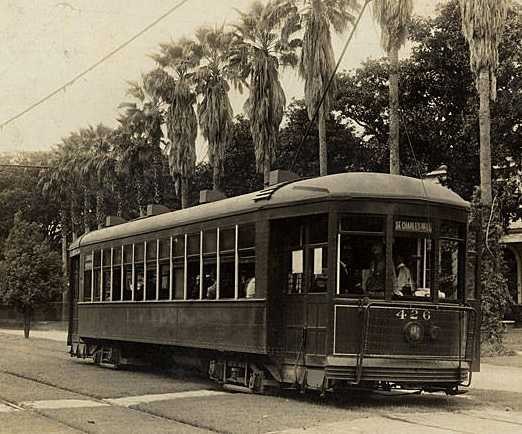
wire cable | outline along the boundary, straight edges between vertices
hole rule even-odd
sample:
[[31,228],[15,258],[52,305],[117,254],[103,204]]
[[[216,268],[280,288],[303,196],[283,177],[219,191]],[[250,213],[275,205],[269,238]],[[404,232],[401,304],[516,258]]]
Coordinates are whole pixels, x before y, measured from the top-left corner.
[[175,5],[140,31],[104,56],[90,67],[79,73],[66,83],[31,105],[22,111],[8,119],[0,124],[0,130],[6,126],[34,109],[68,87],[74,84],[79,79],[83,77],[117,53],[126,47],[161,21],[170,15],[179,8],[189,1],[187,0],[181,0]]
[[316,107],[312,119],[309,121],[308,126],[298,147],[292,163],[289,170],[293,170],[296,163],[301,149],[304,143],[307,138],[313,124],[325,99],[329,89],[331,86],[341,62],[352,39],[360,21],[365,10],[367,6],[372,0],[366,0],[361,10],[346,42],[341,53],[333,71],[325,88],[323,92],[319,103]]

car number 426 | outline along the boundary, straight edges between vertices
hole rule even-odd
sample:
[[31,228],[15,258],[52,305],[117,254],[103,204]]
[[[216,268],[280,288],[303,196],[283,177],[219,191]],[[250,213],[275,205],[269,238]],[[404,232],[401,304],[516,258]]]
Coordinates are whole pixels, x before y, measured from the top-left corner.
[[419,311],[418,309],[402,309],[396,313],[395,316],[401,320],[419,320],[417,319],[429,320],[431,317],[431,312],[428,310],[423,310]]

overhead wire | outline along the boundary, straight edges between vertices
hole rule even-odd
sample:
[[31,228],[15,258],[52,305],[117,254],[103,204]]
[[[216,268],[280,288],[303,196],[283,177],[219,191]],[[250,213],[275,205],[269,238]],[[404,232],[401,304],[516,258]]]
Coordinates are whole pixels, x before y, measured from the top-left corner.
[[0,130],[9,124],[31,111],[57,94],[73,84],[120,51],[125,48],[149,30],[182,6],[190,0],[181,0],[163,14],[130,38],[116,47],[91,66],[79,73],[63,85],[51,92],[20,112],[0,124]]
[[332,73],[323,92],[319,103],[316,107],[312,118],[309,122],[306,130],[298,147],[295,155],[291,165],[290,166],[290,170],[293,170],[298,158],[301,149],[310,132],[312,126],[316,118],[336,75],[338,69],[343,58],[352,39],[360,21],[365,10],[367,6],[372,0],[366,0],[362,7],[360,11],[356,21],[353,26],[349,36],[345,44]]

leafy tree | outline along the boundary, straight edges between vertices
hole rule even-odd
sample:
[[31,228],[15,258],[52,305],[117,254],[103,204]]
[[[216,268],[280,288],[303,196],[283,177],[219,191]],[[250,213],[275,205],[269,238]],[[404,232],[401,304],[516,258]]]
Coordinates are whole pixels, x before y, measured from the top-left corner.
[[[334,95],[334,86],[327,87],[335,67],[335,60],[331,38],[331,28],[338,33],[343,33],[354,20],[352,13],[357,7],[357,2],[353,0],[330,1],[312,0],[280,0],[275,2],[279,15],[286,15],[285,24],[282,29],[282,38],[285,42],[291,34],[299,28],[303,29],[301,54],[299,65],[299,73],[305,82],[304,94],[309,119],[312,121],[316,111],[319,106],[317,121],[319,136],[319,158],[320,176],[328,174],[328,150],[326,140],[326,121],[330,113],[332,99]],[[298,46],[301,42],[297,38],[287,42],[289,46]]]
[[294,49],[279,38],[278,31],[280,23],[273,13],[273,5],[269,3],[265,5],[260,2],[254,2],[246,13],[239,11],[239,23],[235,25],[234,51],[232,61],[237,69],[241,81],[247,85],[249,93],[243,109],[250,121],[251,132],[255,147],[256,159],[256,167],[259,173],[263,173],[264,185],[268,185],[270,169],[276,153],[280,125],[283,117],[284,108],[286,101],[285,94],[279,79],[279,66],[280,62],[284,65],[294,65],[298,62]]
[[10,232],[4,247],[4,260],[0,262],[0,296],[6,304],[12,306],[22,313],[24,318],[24,330],[25,338],[29,337],[32,315],[35,308],[56,299],[64,287],[61,269],[61,260],[59,254],[52,251],[48,242],[43,235],[36,223],[30,223],[24,220],[20,212],[15,215],[14,224]]
[[[283,169],[290,169],[301,176],[307,177],[316,176],[320,171],[320,165],[317,159],[318,147],[318,137],[320,133],[317,127],[311,129],[305,141],[303,142],[303,133],[307,128],[309,120],[305,101],[301,100],[291,103],[285,113],[287,120],[286,126],[281,130],[281,146],[274,166]],[[340,119],[333,117],[326,122],[325,127],[329,138],[330,160],[330,173],[337,173],[352,171],[366,171],[368,164],[372,157],[364,142],[355,137],[351,127],[341,124]]]
[[234,74],[230,66],[230,60],[232,41],[232,34],[224,32],[223,27],[201,27],[196,32],[196,38],[200,47],[199,51],[201,58],[196,73],[197,93],[203,97],[197,106],[199,125],[204,138],[208,143],[208,158],[213,171],[212,184],[214,189],[221,190],[224,167],[224,161],[226,149],[231,139],[233,111],[228,94],[230,88],[228,80],[234,79]]
[[480,163],[481,185],[481,200],[484,205],[491,206],[492,200],[491,175],[491,155],[490,132],[491,125],[489,100],[496,100],[496,71],[498,64],[498,48],[506,21],[509,4],[509,0],[460,0],[463,33],[469,44],[470,52],[470,66],[475,77],[480,100],[479,126],[480,130]]
[[[470,69],[466,42],[461,31],[460,7],[457,0],[451,0],[440,8],[434,17],[413,19],[409,31],[410,38],[413,44],[411,57],[400,62],[401,86],[401,119],[403,123],[400,134],[401,173],[412,176],[419,176],[443,164],[448,165],[448,186],[470,201],[475,185],[479,184],[479,158],[478,107],[473,77]],[[338,89],[333,109],[343,122],[354,127],[355,132],[373,152],[373,158],[367,162],[370,170],[385,171],[387,160],[383,145],[387,137],[388,106],[386,98],[387,82],[387,66],[384,60],[369,60],[358,69],[338,74]],[[492,108],[492,141],[496,144],[492,151],[493,166],[504,167],[509,159],[515,164],[515,170],[521,171],[520,144],[522,140],[522,34],[522,14],[520,6],[514,6],[508,14],[505,32],[499,47],[499,57],[497,101]],[[522,209],[518,208],[517,199],[501,205],[503,223],[511,218],[522,217]],[[508,183],[501,188],[507,191],[505,197],[519,198],[514,183]]]
[[12,227],[16,212],[21,211],[25,219],[36,222],[45,234],[53,249],[59,249],[62,227],[59,215],[59,201],[51,200],[44,196],[38,186],[41,177],[50,171],[45,169],[31,168],[31,166],[52,166],[51,152],[25,152],[27,153],[5,154],[0,156],[0,164],[6,165],[0,169],[0,260],[3,249],[2,247]]
[[405,43],[407,36],[407,27],[411,16],[413,5],[411,0],[374,0],[373,7],[374,16],[381,28],[381,44],[387,54],[389,61],[389,138],[390,174],[400,174],[399,135],[399,89],[398,52],[401,46]]

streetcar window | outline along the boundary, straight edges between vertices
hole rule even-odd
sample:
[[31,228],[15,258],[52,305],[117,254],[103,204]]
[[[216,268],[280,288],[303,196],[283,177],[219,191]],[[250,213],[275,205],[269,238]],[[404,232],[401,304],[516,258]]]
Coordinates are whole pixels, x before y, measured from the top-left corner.
[[122,298],[122,248],[123,247],[119,246],[113,249],[112,278],[112,301],[120,301]]
[[172,274],[173,298],[177,300],[184,299],[185,275],[185,236],[181,236],[173,237],[172,242],[173,266]]
[[145,300],[156,300],[157,276],[157,260],[156,262],[157,254],[158,242],[155,240],[146,242],[147,255],[146,258],[147,263],[146,264],[145,289]]
[[203,252],[204,254],[211,253],[215,253],[217,249],[217,232],[214,228],[214,230],[206,231],[203,232]]
[[93,267],[94,265],[93,282],[93,301],[100,301],[101,278],[101,251],[97,250],[98,251],[94,251],[94,260]]
[[310,268],[308,275],[310,275],[310,285],[309,292],[327,292],[328,272],[328,249],[325,245],[324,247],[313,247],[308,249],[310,259],[308,267]]
[[111,297],[111,258],[112,252],[111,254],[111,249],[105,249],[101,251],[102,253],[102,261],[103,265],[102,274],[101,301],[110,301]]
[[220,257],[220,274],[219,278],[220,282],[219,297],[227,299],[228,298],[235,298],[235,272],[236,268],[235,259],[236,233],[236,227],[225,228],[220,229],[219,243]]
[[200,265],[199,256],[196,258],[191,258],[187,260],[187,299],[199,299],[201,282],[200,281]]
[[144,251],[145,251],[143,242],[139,242],[141,243],[135,243],[134,248],[134,262],[142,262],[144,259]]
[[113,267],[112,276],[112,284],[113,288],[112,301],[120,301],[121,299],[122,294],[121,289],[121,265],[118,265]]
[[230,253],[222,253],[220,257],[220,298],[235,298],[235,255],[233,251]]
[[143,301],[144,297],[144,287],[145,283],[144,276],[144,267],[143,263],[134,265],[134,282],[135,286],[134,297],[134,301]]
[[236,232],[235,227],[230,228],[220,229],[220,252],[233,252],[235,248],[235,236]]
[[175,258],[173,265],[173,299],[180,300],[184,299],[185,272],[184,267],[184,263],[183,259],[180,261]]
[[160,239],[159,242],[159,258],[162,259],[168,259],[170,256],[170,239]]
[[144,301],[144,288],[145,284],[144,267],[144,243],[134,243],[134,277],[133,281],[134,287],[134,301]]
[[343,216],[340,221],[341,221],[340,225],[341,231],[354,232],[370,232],[383,233],[385,225],[385,220],[384,216],[378,215],[359,215],[354,214],[352,215]]
[[458,291],[462,277],[463,253],[463,242],[455,240],[441,239],[440,241],[439,256],[439,298],[449,300],[458,300]]
[[132,300],[133,288],[133,279],[132,264],[126,264],[124,267],[124,278],[123,299],[124,301],[128,301]]
[[202,288],[200,262],[200,233],[195,234],[189,234],[187,237],[187,299],[200,299],[200,292]]
[[238,298],[255,298],[256,294],[255,283],[255,252],[251,251],[240,251],[239,253],[238,280]]
[[384,236],[374,236],[350,234],[339,234],[338,269],[338,295],[366,295],[371,297],[380,298],[384,297],[386,269],[385,248]]
[[417,297],[424,298],[432,296],[432,290],[433,244],[433,240],[422,234],[411,234],[408,236],[396,236],[393,248],[394,274],[393,291],[395,297]]
[[92,301],[92,268],[93,264],[92,262],[93,258],[92,254],[88,254],[84,256],[84,268],[83,291],[83,301],[88,302]]
[[108,269],[104,268],[103,270],[102,277],[102,290],[101,294],[102,298],[102,301],[110,301],[111,299],[111,275],[110,266]]
[[133,270],[132,266],[133,254],[133,245],[125,245],[123,249],[124,269],[124,280],[123,295],[122,299],[126,301],[132,300],[133,295]]
[[168,300],[170,296],[170,265],[168,262],[160,263],[159,272],[159,300]]
[[203,282],[202,280],[203,287],[202,298],[209,299],[217,299],[217,284],[218,286],[217,277],[217,229],[203,231]]
[[290,269],[287,274],[288,278],[287,285],[287,292],[290,294],[299,294],[303,292],[304,259],[303,253],[303,249],[298,249],[292,250],[289,253],[288,263],[290,264]]
[[255,224],[247,224],[238,226],[238,238],[237,242],[238,248],[238,298],[256,298],[255,277],[255,243],[256,239],[255,228]]
[[247,224],[245,225],[240,225],[238,231],[239,232],[238,237],[238,249],[252,248],[256,247],[255,246],[255,224]]

